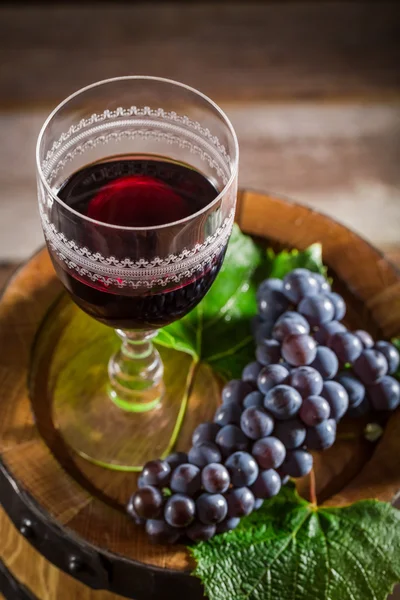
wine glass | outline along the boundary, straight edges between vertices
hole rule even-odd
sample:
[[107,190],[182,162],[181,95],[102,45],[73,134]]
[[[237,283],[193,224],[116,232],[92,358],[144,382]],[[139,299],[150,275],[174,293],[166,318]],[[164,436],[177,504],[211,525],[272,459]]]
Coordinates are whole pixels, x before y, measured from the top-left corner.
[[212,284],[221,266],[233,223],[237,191],[238,145],[233,127],[221,109],[203,94],[183,84],[161,78],[133,76],[106,80],[86,87],[67,98],[51,113],[42,128],[37,142],[37,172],[40,217],[47,245],[56,273],[75,303],[91,317],[115,329],[123,344],[104,369],[104,385],[89,386],[77,375],[73,401],[53,399],[53,420],[67,443],[82,456],[98,464],[119,470],[134,470],[166,448],[162,432],[173,426],[169,395],[163,380],[163,363],[152,341],[158,329],[184,316],[202,299]]

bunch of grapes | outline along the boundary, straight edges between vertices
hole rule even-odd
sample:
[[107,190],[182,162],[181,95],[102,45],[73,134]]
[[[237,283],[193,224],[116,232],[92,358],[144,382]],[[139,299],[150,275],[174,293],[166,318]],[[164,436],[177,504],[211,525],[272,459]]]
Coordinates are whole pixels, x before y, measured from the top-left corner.
[[242,517],[259,508],[265,499],[275,496],[290,477],[302,477],[311,471],[313,464],[312,450],[324,450],[335,442],[337,422],[347,413],[353,416],[361,415],[371,409],[378,411],[394,410],[400,403],[400,384],[391,375],[398,369],[400,360],[398,350],[386,341],[375,342],[366,331],[349,332],[341,322],[346,312],[345,302],[341,296],[331,291],[330,283],[322,276],[303,269],[295,269],[282,280],[271,278],[264,281],[257,291],[258,314],[251,323],[256,344],[256,360],[245,367],[241,379],[228,382],[222,390],[222,405],[217,409],[213,422],[199,424],[193,433],[192,446],[188,453],[175,453],[163,460],[154,460],[145,465],[139,479],[138,490],[129,500],[127,511],[136,522],[144,524],[151,539],[156,542],[173,543],[185,537],[194,542],[210,539],[216,534],[234,529]]

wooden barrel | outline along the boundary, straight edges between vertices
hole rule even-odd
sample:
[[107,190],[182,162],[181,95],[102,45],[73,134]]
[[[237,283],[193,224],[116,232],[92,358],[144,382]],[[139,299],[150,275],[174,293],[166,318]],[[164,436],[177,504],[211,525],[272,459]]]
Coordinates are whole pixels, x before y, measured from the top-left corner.
[[[46,251],[42,250],[15,274],[4,293],[0,305],[0,502],[0,590],[6,598],[53,600],[111,600],[122,596],[139,600],[201,599],[204,595],[200,582],[190,575],[193,565],[185,546],[167,547],[150,545],[143,531],[124,514],[124,504],[136,485],[136,474],[114,472],[95,466],[70,453],[53,426],[50,415],[51,389],[48,374],[54,350],[71,328],[78,311],[62,292]],[[304,248],[315,242],[322,242],[324,259],[335,281],[335,288],[343,294],[348,304],[347,325],[352,328],[364,328],[376,336],[388,338],[400,333],[400,277],[395,268],[364,240],[338,223],[310,209],[273,197],[247,191],[240,194],[236,219],[245,232],[263,238],[275,246]],[[367,442],[362,434],[364,423],[345,422],[340,426],[337,445],[315,458],[318,499],[322,502],[341,504],[367,497],[391,500],[400,488],[400,477],[395,446],[400,430],[400,415],[398,411],[390,417],[383,436],[377,445]],[[203,365],[192,389],[188,410],[177,444],[178,449],[187,449],[194,424],[213,411],[218,400],[218,390],[207,366]],[[306,495],[307,481],[301,480],[298,487]],[[207,387],[207,404],[200,392]]]

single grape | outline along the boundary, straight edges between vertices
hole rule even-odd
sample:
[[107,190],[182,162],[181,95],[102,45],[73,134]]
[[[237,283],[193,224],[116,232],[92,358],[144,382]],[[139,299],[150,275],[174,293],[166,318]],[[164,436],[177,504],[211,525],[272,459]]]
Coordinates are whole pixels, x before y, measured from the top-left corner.
[[198,518],[203,524],[216,524],[224,520],[227,515],[228,509],[227,500],[220,494],[216,494],[202,493],[196,501],[196,507]]
[[236,451],[243,450],[243,451],[247,450],[248,446],[248,439],[238,426],[234,425],[227,425],[221,428],[216,437],[216,442],[220,448],[222,455],[226,457]]
[[195,519],[186,529],[186,534],[191,540],[195,542],[206,541],[210,539],[215,535],[216,531],[216,526],[213,524],[209,524],[207,525]]
[[319,326],[317,331],[314,333],[314,337],[317,342],[322,345],[327,345],[332,336],[336,333],[343,332],[347,331],[346,327],[341,323],[337,321],[330,321],[332,322],[325,323]]
[[320,286],[318,281],[311,272],[306,269],[300,268],[293,270],[284,277],[283,282],[283,291],[286,297],[293,303],[298,304],[303,297],[312,296],[318,293]]
[[354,330],[354,335],[360,340],[365,350],[373,347],[374,345],[374,341],[372,337],[367,331],[361,330],[356,330],[355,332]]
[[[244,398],[249,393],[254,390],[254,386],[251,383],[239,380],[230,380],[224,387],[222,391],[222,400],[223,404],[233,403],[241,405]],[[214,441],[212,440],[206,440],[209,441]]]
[[268,436],[272,433],[274,426],[274,420],[272,416],[266,412],[264,408],[250,407],[245,409],[241,416],[240,426],[244,434],[250,439],[255,440]]
[[260,283],[257,290],[256,295],[257,300],[261,300],[264,294],[273,291],[278,291],[283,293],[283,280],[276,278],[267,278]]
[[174,528],[169,525],[163,520],[158,520],[150,519],[146,521],[145,528],[151,542],[157,544],[173,544],[177,542],[180,536],[180,531]]
[[385,341],[377,341],[375,345],[375,349],[382,353],[385,357],[388,364],[388,373],[391,374],[395,373],[399,367],[400,361],[400,356],[398,351],[393,344]]
[[242,374],[242,380],[245,381],[256,384],[258,376],[262,368],[262,365],[256,361],[250,363],[243,369]]
[[330,417],[336,421],[339,421],[343,417],[347,410],[349,405],[349,400],[348,395],[344,387],[339,383],[335,381],[325,381],[323,387],[321,396],[326,399],[330,407]]
[[368,387],[368,395],[372,405],[376,411],[393,411],[400,405],[400,385],[398,381],[389,376],[384,376],[380,381]]
[[347,393],[349,401],[349,409],[357,407],[362,402],[364,398],[366,393],[365,386],[353,375],[347,371],[339,373],[336,377],[336,381],[343,386]]
[[275,469],[281,466],[286,456],[286,449],[282,442],[278,438],[270,436],[271,437],[266,437],[256,441],[253,445],[252,450],[252,454],[257,462],[261,469]]
[[258,391],[254,391],[247,395],[243,401],[243,406],[244,408],[255,407],[263,407],[264,399],[264,394]]
[[293,388],[287,385],[277,385],[268,392],[264,400],[264,406],[272,415],[278,419],[283,420],[289,419],[298,413],[299,410],[302,403],[302,399],[299,393]]
[[146,519],[141,517],[138,515],[134,506],[135,494],[137,493],[134,493],[130,498],[126,506],[126,511],[127,513],[133,520],[137,525],[144,525],[146,521]]
[[264,499],[262,498],[255,498],[255,501],[253,510],[259,510],[263,504],[264,503]]
[[223,404],[222,406],[218,407],[214,417],[214,422],[221,426],[231,424],[235,424],[239,425],[242,412],[241,406],[232,402],[227,404]]
[[288,385],[289,385],[296,389],[303,398],[313,395],[318,396],[322,390],[323,384],[323,380],[319,372],[314,368],[307,366],[302,366],[293,369],[290,374],[288,381]]
[[264,367],[261,371],[258,377],[257,383],[259,389],[263,394],[267,394],[269,390],[280,384],[285,382],[289,375],[289,371],[283,365],[279,364],[272,364]]
[[293,334],[308,334],[310,330],[309,324],[305,318],[297,312],[287,311],[278,319],[272,331],[272,337],[280,342],[286,337]]
[[231,481],[234,487],[250,486],[256,480],[259,471],[258,466],[253,456],[246,452],[235,452],[226,460],[225,465],[229,472]]
[[306,475],[311,471],[313,464],[313,458],[311,454],[305,450],[301,449],[296,449],[291,451],[288,451],[284,462],[282,468],[282,470],[285,474],[295,478],[302,477]]
[[332,335],[327,344],[336,354],[340,362],[344,364],[348,363],[353,364],[360,355],[363,350],[363,346],[359,338],[350,332],[346,331],[347,332],[339,332]]
[[178,466],[181,464],[187,463],[188,461],[188,455],[184,452],[176,452],[169,455],[169,456],[164,459],[170,466],[171,472]]
[[286,296],[283,292],[283,282],[275,285],[282,285],[281,289],[273,289],[271,285],[264,282],[260,286],[257,292],[257,297],[258,313],[262,318],[274,320],[288,308],[289,302]]
[[344,317],[346,313],[346,305],[344,299],[338,294],[334,292],[331,292],[326,295],[332,303],[334,307],[334,314],[333,319],[337,321],[341,321]]
[[290,480],[290,479],[289,475],[281,473],[279,473],[279,474],[281,478],[281,485],[283,486],[287,484]]
[[304,335],[291,335],[284,339],[281,349],[282,356],[290,365],[297,366],[302,366],[311,364],[314,360],[316,356],[316,342],[311,336],[303,334]]
[[147,486],[138,490],[132,497],[129,503],[132,507],[131,513],[136,514],[139,518],[146,519],[156,519],[161,513],[163,502],[163,496],[159,489],[153,486]]
[[277,421],[273,432],[274,436],[282,442],[287,450],[295,449],[301,446],[304,442],[306,434],[306,429],[304,424],[297,418],[293,418],[285,421]]
[[253,494],[248,487],[241,487],[239,488],[232,488],[226,495],[226,499],[228,507],[228,517],[231,518],[243,517],[251,513],[253,509],[255,500]]
[[366,416],[372,410],[370,402],[366,394],[362,401],[358,405],[354,406],[349,406],[349,408],[346,415],[352,418],[360,418]]
[[317,273],[313,273],[314,278],[316,278],[319,284],[319,289],[320,293],[327,293],[331,292],[331,287],[329,283],[325,277],[321,274]]
[[171,477],[170,486],[172,491],[190,495],[191,496],[201,489],[201,473],[199,467],[193,464],[187,463],[178,466],[173,472]]
[[375,383],[377,381],[387,374],[388,370],[388,364],[384,355],[377,350],[373,349],[368,349],[362,351],[362,352],[353,365],[353,369],[355,373],[363,383],[367,385]]
[[251,331],[254,338],[257,344],[260,344],[271,337],[273,327],[275,323],[275,319],[268,319],[266,320],[257,315],[252,318],[251,323]]
[[281,357],[281,348],[279,342],[276,340],[266,340],[266,341],[258,345],[256,349],[256,357],[258,362],[264,366],[273,364],[278,363]]
[[158,459],[147,462],[144,466],[141,474],[141,478],[142,482],[146,485],[154,486],[163,487],[167,486],[169,482],[171,472],[171,468],[169,463],[164,460]]
[[322,294],[318,294],[313,296],[309,296],[302,299],[298,306],[298,311],[305,316],[311,326],[317,326],[334,320],[335,310],[334,304],[328,296],[329,295]]
[[277,472],[273,469],[268,469],[260,472],[258,477],[254,484],[251,486],[251,490],[257,500],[262,500],[273,497],[278,494],[281,488],[281,478]]
[[234,529],[238,526],[240,522],[240,518],[235,517],[229,518],[228,517],[216,525],[216,531],[219,535],[221,533],[225,533]]
[[217,463],[221,461],[221,454],[218,448],[215,444],[209,442],[205,442],[199,446],[195,446],[191,448],[188,454],[188,462],[195,465],[200,468],[202,468],[211,463]]
[[168,498],[165,506],[164,513],[165,521],[172,527],[181,528],[186,527],[193,521],[195,514],[195,504],[193,499],[186,495],[177,493]]
[[205,442],[211,442],[211,443],[215,442],[216,436],[220,429],[220,427],[215,423],[202,423],[196,427],[193,433],[192,438],[192,445],[197,446]]
[[138,478],[137,483],[138,490],[139,489],[147,486],[147,484],[144,480],[141,474]]
[[323,397],[319,396],[310,396],[307,398],[305,398],[299,412],[299,416],[305,425],[310,426],[314,426],[329,418],[330,414],[330,406],[327,401]]
[[210,463],[203,468],[201,475],[201,479],[203,487],[206,491],[212,494],[219,493],[223,493],[228,490],[231,481],[229,472],[225,466],[219,463]]
[[326,449],[333,445],[336,437],[336,421],[333,419],[328,419],[315,426],[307,429],[306,440],[306,445],[309,450],[319,450]]
[[338,370],[339,363],[337,358],[334,352],[329,348],[325,346],[317,346],[316,356],[314,360],[310,366],[319,372],[323,379],[332,379],[336,374]]

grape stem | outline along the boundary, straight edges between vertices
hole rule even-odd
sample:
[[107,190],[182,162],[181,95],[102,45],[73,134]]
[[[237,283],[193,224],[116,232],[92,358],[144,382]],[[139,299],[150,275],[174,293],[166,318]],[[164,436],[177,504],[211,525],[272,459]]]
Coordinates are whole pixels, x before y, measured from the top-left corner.
[[314,505],[317,506],[316,482],[315,473],[314,468],[310,471],[309,479],[310,502]]

